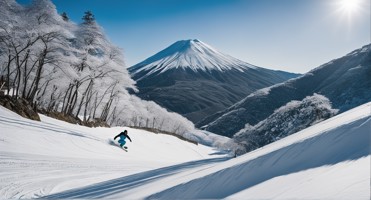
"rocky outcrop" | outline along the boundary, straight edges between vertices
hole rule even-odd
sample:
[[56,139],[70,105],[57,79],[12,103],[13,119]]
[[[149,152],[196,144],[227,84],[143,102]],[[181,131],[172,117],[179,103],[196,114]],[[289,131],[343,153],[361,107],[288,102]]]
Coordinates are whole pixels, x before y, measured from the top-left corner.
[[59,112],[49,112],[45,110],[39,110],[39,112],[47,116],[63,121],[74,124],[77,124],[89,127],[111,127],[104,121],[99,119],[95,119],[91,121],[85,121],[85,122],[76,117]]
[[37,112],[36,111],[28,101],[22,98],[15,99],[10,96],[6,95],[0,95],[0,105],[22,116],[23,117],[33,120],[40,121],[40,118]]
[[73,124],[77,124],[89,127],[110,127],[106,122],[99,119],[95,119],[91,121],[84,122],[78,118],[58,112],[48,112],[45,110],[36,110],[26,99],[20,98],[16,99],[10,96],[6,95],[0,94],[0,105],[20,115],[21,116],[32,120],[41,121],[38,112],[47,116]]

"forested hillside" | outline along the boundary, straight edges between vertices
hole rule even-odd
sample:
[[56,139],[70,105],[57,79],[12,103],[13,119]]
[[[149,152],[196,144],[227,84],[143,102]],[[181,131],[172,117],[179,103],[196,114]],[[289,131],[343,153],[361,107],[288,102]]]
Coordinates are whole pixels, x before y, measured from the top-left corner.
[[140,100],[137,96],[130,95],[127,91],[128,87],[135,90],[135,83],[128,74],[121,49],[110,42],[107,38],[102,28],[97,22],[93,13],[89,11],[82,13],[82,23],[77,24],[71,21],[66,13],[59,14],[51,0],[35,0],[29,5],[20,5],[14,0],[1,0],[0,5],[0,65],[1,89],[4,95],[8,94],[14,99],[24,99],[30,103],[35,110],[47,113],[55,113],[81,120],[82,124],[97,121],[105,122],[112,126],[120,125],[151,128],[181,134],[193,130],[194,125],[180,115],[168,112],[153,102]]

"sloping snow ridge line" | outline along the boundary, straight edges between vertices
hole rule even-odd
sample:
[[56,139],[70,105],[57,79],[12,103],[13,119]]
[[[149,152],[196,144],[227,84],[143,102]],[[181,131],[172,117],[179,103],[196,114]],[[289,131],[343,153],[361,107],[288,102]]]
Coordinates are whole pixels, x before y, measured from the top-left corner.
[[[43,116],[41,123],[23,119],[17,116],[10,116],[1,109],[0,128],[2,133],[0,140],[1,170],[0,195],[5,198],[22,198],[43,197],[52,199],[67,198],[106,198],[143,199],[216,199],[224,198],[231,199],[370,199],[370,144],[371,122],[371,102],[370,102],[315,125],[257,150],[236,158],[216,157],[216,153],[206,147],[198,147],[181,141],[174,146],[165,146],[169,140],[162,136],[131,129],[129,131],[136,140],[129,144],[129,153],[103,143],[108,133],[117,132],[123,128],[101,129],[92,129],[63,123]],[[142,152],[147,145],[155,145],[148,153]],[[38,146],[36,141],[29,140],[34,137],[39,139]],[[8,134],[3,134],[3,130],[12,131]],[[156,146],[159,142],[163,142],[161,147]],[[57,147],[58,140],[63,147]],[[26,136],[25,129],[32,137]],[[51,144],[42,141],[47,139]],[[136,149],[136,145],[140,145],[140,149]],[[43,150],[50,150],[46,154]],[[12,145],[15,149],[9,150]],[[192,160],[193,156],[199,158]],[[182,160],[183,156],[188,158]]]
[[202,176],[185,184],[176,186],[157,194],[150,196],[149,199],[195,198],[200,199],[228,198],[233,199],[310,199],[370,199],[370,145],[371,123],[371,102],[361,106],[311,127],[236,159],[222,164],[214,168],[211,173]]

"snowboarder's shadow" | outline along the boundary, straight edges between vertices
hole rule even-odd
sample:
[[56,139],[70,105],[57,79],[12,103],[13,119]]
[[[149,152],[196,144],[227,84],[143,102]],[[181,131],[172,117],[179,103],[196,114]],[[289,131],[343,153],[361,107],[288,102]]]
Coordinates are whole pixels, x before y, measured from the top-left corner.
[[115,141],[111,139],[109,139],[107,143],[112,146],[115,146],[116,147],[124,150],[127,151],[128,147],[124,146],[125,147],[121,147],[118,143],[115,143]]

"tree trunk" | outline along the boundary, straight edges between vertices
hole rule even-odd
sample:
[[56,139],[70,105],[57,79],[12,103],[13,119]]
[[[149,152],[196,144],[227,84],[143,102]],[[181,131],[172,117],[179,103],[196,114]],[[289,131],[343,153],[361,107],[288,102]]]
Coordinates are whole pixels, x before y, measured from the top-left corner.
[[[80,112],[86,96],[87,96],[88,92],[90,89],[91,86],[92,88],[93,79],[91,79],[85,91],[84,92],[80,101],[80,103],[77,110],[75,117],[79,117],[78,116]],[[85,101],[85,108],[87,104]],[[85,116],[84,117],[85,119]]]
[[[67,96],[71,95],[71,91],[72,89],[70,88],[74,86],[70,83],[68,87],[66,92],[65,93],[63,100],[63,102],[61,112],[64,113],[65,113],[66,107],[67,109],[68,100]],[[67,99],[67,103],[66,101]]]
[[43,52],[40,57],[39,62],[35,79],[35,83],[34,88],[30,89],[32,90],[31,94],[26,98],[31,102],[32,102],[36,94],[39,89],[39,85],[41,77],[42,71],[44,64],[47,53],[47,47]]
[[68,115],[72,115],[73,113],[74,108],[75,108],[78,96],[78,91],[79,85],[77,82],[76,87],[76,88],[71,99],[71,101],[69,105],[69,108],[67,112]]
[[7,70],[7,81],[6,79],[7,83],[7,88],[8,86],[7,90],[7,94],[10,95],[10,65],[12,61],[10,53],[9,53],[8,57]]

